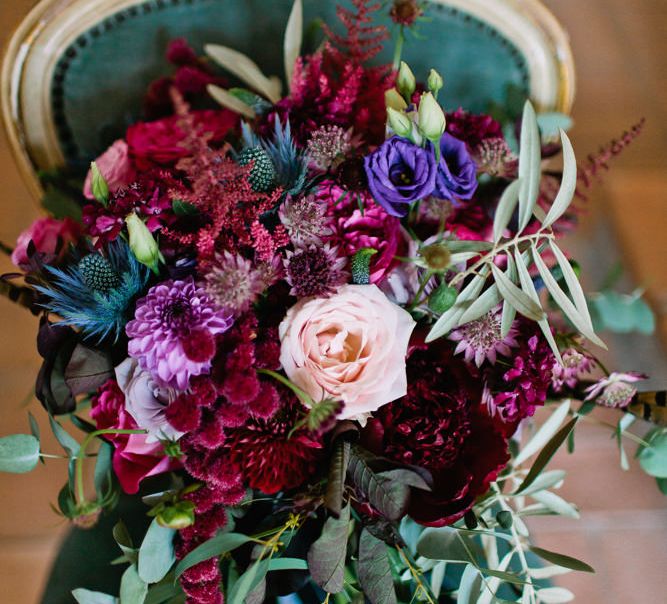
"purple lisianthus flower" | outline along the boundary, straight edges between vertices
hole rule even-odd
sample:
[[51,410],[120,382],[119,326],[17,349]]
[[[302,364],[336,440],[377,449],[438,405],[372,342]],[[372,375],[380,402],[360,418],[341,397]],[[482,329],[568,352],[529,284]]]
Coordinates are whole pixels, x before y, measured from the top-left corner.
[[456,199],[469,200],[474,194],[478,185],[476,177],[476,165],[469,153],[465,143],[446,132],[440,141],[441,158],[438,167],[435,185],[435,193],[438,197],[452,201]]
[[[188,388],[190,377],[209,373],[211,366],[211,360],[215,353],[215,335],[227,331],[234,321],[231,313],[217,305],[203,287],[197,286],[191,276],[184,280],[171,280],[160,283],[149,290],[148,294],[137,302],[134,319],[127,324],[126,331],[129,338],[128,353],[139,362],[140,367],[150,372],[160,385],[183,391]],[[196,342],[206,341],[207,346],[199,347]]]
[[166,418],[165,411],[167,406],[175,396],[174,391],[158,384],[151,373],[141,368],[136,359],[128,358],[115,368],[116,379],[121,390],[125,396],[125,409],[133,418],[139,428],[147,430],[148,434],[146,440],[147,444],[161,440],[177,440],[184,434],[172,427]]
[[370,190],[375,200],[392,216],[402,217],[407,214],[410,204],[431,194],[434,190],[437,170],[433,149],[430,145],[426,148],[420,147],[401,137],[393,136],[387,140],[374,152],[363,160]]

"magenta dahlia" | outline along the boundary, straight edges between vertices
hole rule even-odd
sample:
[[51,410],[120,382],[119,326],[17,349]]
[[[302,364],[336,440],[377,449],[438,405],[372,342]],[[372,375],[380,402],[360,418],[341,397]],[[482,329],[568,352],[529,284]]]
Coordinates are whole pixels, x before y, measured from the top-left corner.
[[[210,341],[210,337],[227,331],[232,324],[232,318],[229,312],[216,305],[203,288],[195,284],[193,277],[182,280],[171,280],[163,282],[151,288],[146,296],[138,301],[134,319],[127,324],[126,331],[129,338],[128,349],[130,356],[137,359],[141,367],[151,373],[162,384],[182,391],[188,389],[190,377],[209,373],[215,347],[192,346],[192,339]],[[210,358],[201,355],[202,349],[210,348]]]

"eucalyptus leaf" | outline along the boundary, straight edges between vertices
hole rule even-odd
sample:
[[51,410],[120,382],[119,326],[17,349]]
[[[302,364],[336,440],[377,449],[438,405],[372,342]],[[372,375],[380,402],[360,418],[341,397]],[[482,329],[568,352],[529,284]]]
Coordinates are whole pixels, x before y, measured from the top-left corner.
[[238,533],[229,532],[219,534],[203,543],[186,555],[183,559],[179,561],[174,570],[176,580],[184,571],[201,562],[234,550],[252,540],[249,536]]
[[543,227],[546,228],[550,226],[563,215],[571,203],[575,193],[577,184],[577,167],[576,160],[572,145],[566,133],[561,128],[560,132],[562,144],[564,165],[561,185],[558,193],[544,220],[542,222]]
[[499,291],[505,301],[511,304],[519,313],[528,318],[535,321],[540,321],[545,318],[545,314],[540,305],[534,301],[531,297],[519,288],[494,264],[491,265],[494,278]]
[[118,598],[101,592],[92,591],[87,589],[79,588],[72,591],[72,595],[78,604],[119,604]]
[[54,435],[59,443],[71,459],[79,455],[80,447],[78,442],[49,414],[49,421]]
[[592,342],[605,349],[607,348],[603,341],[593,332],[592,326],[588,324],[586,317],[582,316],[555,280],[533,244],[532,249],[533,258],[536,266],[544,282],[547,289],[556,303],[572,323],[579,331],[583,335]]
[[434,567],[431,572],[431,582],[430,584],[431,590],[436,597],[439,597],[444,581],[446,573],[447,567],[447,563],[443,561],[439,561]]
[[280,558],[272,558],[269,560],[268,571],[303,570],[308,570],[308,565],[306,560],[300,558],[282,557]]
[[514,465],[519,466],[525,461],[545,446],[556,433],[565,418],[567,417],[571,407],[571,401],[568,399],[559,405],[537,431],[521,450],[514,460]]
[[147,583],[156,583],[162,580],[167,574],[175,561],[175,556],[173,542],[176,532],[174,529],[162,527],[155,518],[151,523],[149,527],[139,550],[138,571],[140,578]]
[[385,543],[371,534],[365,527],[360,534],[357,568],[357,575],[359,583],[363,590],[364,594],[371,604],[396,604],[397,600],[390,566]]
[[532,215],[534,207],[537,201],[541,176],[541,144],[535,111],[530,101],[526,101],[524,106],[521,130],[518,175],[521,183],[519,189],[519,221],[518,232],[521,233],[527,225]]
[[138,550],[134,548],[132,541],[126,526],[121,520],[112,528],[112,534],[114,539],[128,561],[136,563],[138,559]]
[[253,562],[250,566],[231,587],[227,600],[231,604],[246,604],[249,595],[264,579],[268,571],[270,560],[266,559]]
[[339,518],[329,517],[325,522],[320,536],[311,546],[307,554],[308,565],[313,581],[324,590],[329,593],[340,593],[344,587],[344,576],[349,524],[350,520],[350,505],[348,504],[341,511]]
[[284,40],[284,56],[286,80],[289,86],[292,81],[296,61],[300,54],[301,50],[303,35],[303,9],[302,0],[295,0],[293,4],[287,24]]
[[580,515],[576,507],[559,496],[547,490],[543,490],[532,495],[533,499],[539,502],[558,515],[575,519],[579,519]]
[[40,458],[40,443],[33,435],[16,434],[0,438],[0,472],[17,473],[17,474],[29,472],[35,468]]
[[577,423],[578,418],[574,417],[554,435],[552,439],[547,443],[538,456],[525,479],[514,494],[520,494],[526,488],[532,484],[549,462],[555,453],[567,438],[569,434]]
[[122,575],[120,587],[120,604],[143,604],[145,600],[148,590],[148,584],[140,578],[136,566],[132,563]]
[[522,182],[520,179],[512,182],[504,191],[498,204],[494,218],[493,232],[494,236],[494,242],[499,242],[512,217],[519,199],[519,192]]
[[667,478],[667,430],[658,428],[649,433],[645,439],[649,446],[640,449],[637,456],[642,469],[648,474],[656,478]]

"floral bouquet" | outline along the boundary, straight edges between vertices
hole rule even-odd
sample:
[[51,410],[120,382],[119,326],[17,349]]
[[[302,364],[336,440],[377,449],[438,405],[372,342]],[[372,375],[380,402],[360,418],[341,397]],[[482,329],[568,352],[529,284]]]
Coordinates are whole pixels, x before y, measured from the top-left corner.
[[[558,603],[574,597],[548,580],[570,570],[593,572],[585,562],[533,546],[523,519],[532,514],[578,515],[575,507],[556,494],[564,472],[545,469],[558,447],[573,440],[574,427],[598,405],[619,409],[618,443],[637,414],[664,424],[664,394],[637,394],[638,373],[608,373],[592,352],[604,344],[593,329],[599,318],[579,284],[578,267],[557,241],[575,225],[578,210],[570,203],[598,168],[637,134],[639,126],[590,161],[580,174],[567,134],[526,103],[518,120],[444,110],[437,101],[444,79],[433,69],[419,81],[406,64],[372,65],[389,32],[372,21],[380,6],[361,0],[337,11],[348,35],[339,35],[323,25],[325,41],[316,53],[301,57],[301,4],[296,0],[285,37],[288,95],[248,58],[225,46],[206,46],[207,56],[247,85],[233,88],[182,40],[173,41],[167,54],[177,73],[150,85],[145,108],[155,120],[133,124],[93,165],[81,189],[22,234],[11,254],[25,284],[3,280],[3,292],[41,316],[37,345],[43,360],[35,391],[69,460],[69,477],[58,497],[58,511],[79,527],[91,527],[118,502],[121,491],[136,498],[146,533],[133,543],[122,521],[113,529],[124,571],[119,595],[121,604],[252,602],[359,602]],[[43,456],[33,416],[31,433],[0,439],[0,470],[29,472]],[[667,432],[658,426],[641,441],[639,461],[665,491]],[[391,15],[401,34],[422,17],[420,4],[403,0],[392,4]],[[79,604],[119,602],[118,598],[82,586],[72,593]],[[550,416],[536,431],[530,417],[549,402]],[[562,153],[562,171],[542,168]],[[223,108],[201,108],[212,96]],[[94,467],[94,491],[85,467]]]

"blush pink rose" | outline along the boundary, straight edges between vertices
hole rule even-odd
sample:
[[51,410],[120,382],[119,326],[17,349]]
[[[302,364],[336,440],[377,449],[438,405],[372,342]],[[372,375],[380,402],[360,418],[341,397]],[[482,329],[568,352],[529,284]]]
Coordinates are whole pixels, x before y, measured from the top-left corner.
[[[97,166],[108,185],[110,193],[114,193],[121,188],[130,185],[136,178],[136,172],[130,157],[128,144],[123,140],[117,140],[111,147],[95,160]],[[94,200],[92,188],[92,171],[89,171],[84,184],[84,196],[90,200]]]
[[359,417],[405,395],[407,390],[406,359],[408,344],[415,322],[407,311],[389,301],[376,285],[344,285],[330,298],[304,298],[289,310],[279,329],[281,344],[281,364],[289,379],[317,401],[328,397],[342,401],[345,406],[338,419]]
[[56,259],[59,243],[64,251],[68,243],[76,243],[81,234],[81,228],[76,222],[68,218],[61,220],[49,217],[44,217],[33,222],[31,226],[20,234],[11,257],[12,263],[25,271],[30,267],[30,259],[28,255],[28,248],[32,240],[36,253],[41,255],[44,263],[53,263]]

